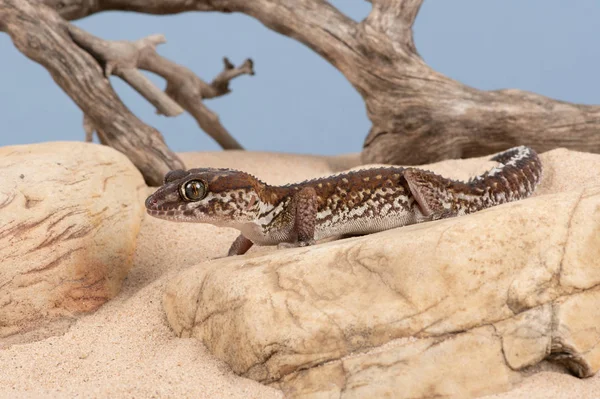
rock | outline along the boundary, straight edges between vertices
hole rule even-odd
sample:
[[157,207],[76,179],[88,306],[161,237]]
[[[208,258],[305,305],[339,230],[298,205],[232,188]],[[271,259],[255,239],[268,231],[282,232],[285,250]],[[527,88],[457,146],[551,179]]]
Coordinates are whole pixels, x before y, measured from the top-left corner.
[[137,233],[143,216],[144,180],[138,171],[124,155],[108,147],[92,144],[70,142],[0,147],[0,346],[27,340],[25,333],[30,332],[28,337],[43,336],[57,326],[63,328],[78,314],[95,310],[118,293],[122,282],[131,266]]
[[[468,398],[508,389],[527,375],[528,368],[546,359],[559,362],[580,378],[590,376],[600,368],[600,332],[596,325],[600,315],[600,156],[558,149],[541,155],[545,169],[543,182],[533,198],[488,209],[468,216],[415,225],[365,236],[301,248],[213,260],[185,270],[170,282],[163,301],[169,323],[178,336],[199,338],[217,358],[224,360],[237,374],[281,388],[289,397],[445,397]],[[465,161],[471,171],[485,159]],[[439,172],[446,164],[440,163],[426,168]]]
[[[381,398],[385,397],[418,398],[445,398],[450,397],[465,398],[493,393],[500,386],[513,384],[519,381],[520,375],[509,367],[503,358],[501,338],[496,334],[492,326],[471,329],[467,332],[417,340],[410,342],[393,342],[382,348],[363,354],[351,356],[329,362],[321,366],[296,372],[284,377],[279,385],[283,388],[286,397],[306,398],[323,397]],[[482,373],[489,373],[493,378],[482,378]]]

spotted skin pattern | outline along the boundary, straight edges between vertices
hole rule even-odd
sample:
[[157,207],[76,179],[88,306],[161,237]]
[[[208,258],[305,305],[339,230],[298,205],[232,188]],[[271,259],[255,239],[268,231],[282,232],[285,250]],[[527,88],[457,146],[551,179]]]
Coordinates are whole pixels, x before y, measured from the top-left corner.
[[[491,157],[500,165],[466,182],[448,179],[429,171],[415,168],[384,167],[354,171],[283,186],[271,186],[244,172],[228,169],[203,168],[171,171],[166,175],[164,184],[145,201],[148,214],[158,218],[182,222],[198,222],[239,229],[241,233],[229,249],[229,255],[243,254],[254,244],[262,245],[303,246],[330,236],[367,234],[421,222],[468,214],[493,206],[525,198],[533,193],[542,176],[542,165],[534,150],[521,145]],[[205,190],[201,199],[185,199],[181,189],[191,181],[200,181]]]

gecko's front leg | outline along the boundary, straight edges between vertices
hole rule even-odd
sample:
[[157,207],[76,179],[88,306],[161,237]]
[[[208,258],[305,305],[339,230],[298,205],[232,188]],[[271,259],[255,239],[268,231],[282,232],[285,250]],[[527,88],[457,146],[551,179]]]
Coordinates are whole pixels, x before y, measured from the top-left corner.
[[294,226],[293,229],[297,236],[297,241],[290,243],[280,243],[277,248],[284,248],[299,247],[314,245],[315,243],[314,237],[315,233],[317,210],[317,195],[315,189],[312,187],[305,187],[294,194],[295,208]]

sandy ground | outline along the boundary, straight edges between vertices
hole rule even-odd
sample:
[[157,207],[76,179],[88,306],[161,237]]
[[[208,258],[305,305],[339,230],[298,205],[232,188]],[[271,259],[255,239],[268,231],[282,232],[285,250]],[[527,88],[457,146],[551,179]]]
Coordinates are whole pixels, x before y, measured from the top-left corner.
[[[65,334],[29,344],[15,345],[0,352],[0,397],[23,398],[28,397],[120,397],[143,398],[159,397],[226,398],[282,398],[279,391],[234,375],[225,364],[214,358],[201,343],[194,339],[176,338],[167,324],[162,308],[162,293],[166,282],[180,270],[226,253],[229,245],[237,235],[236,231],[204,225],[170,223],[148,217],[144,219],[139,237],[133,268],[125,281],[121,294],[93,314],[80,317]],[[242,168],[272,183],[292,181],[325,174],[356,165],[356,156],[324,158],[254,153],[243,157],[232,153],[181,154],[188,167],[205,165]],[[600,376],[581,380],[547,366],[541,367],[513,391],[487,398],[600,398]],[[252,250],[271,251],[271,247]]]
[[556,372],[541,372],[534,374],[526,379],[523,383],[511,391],[500,394],[486,396],[485,399],[595,399],[600,398],[600,377],[597,375],[588,379],[582,380],[567,374],[558,371]]

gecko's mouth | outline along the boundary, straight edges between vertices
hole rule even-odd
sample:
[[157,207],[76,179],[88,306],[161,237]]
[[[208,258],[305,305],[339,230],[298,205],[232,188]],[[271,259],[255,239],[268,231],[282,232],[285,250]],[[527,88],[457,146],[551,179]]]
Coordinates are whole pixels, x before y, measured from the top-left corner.
[[183,222],[193,222],[197,223],[202,221],[190,214],[187,214],[179,210],[175,209],[151,209],[147,208],[146,210],[147,214],[153,217],[160,219],[172,221]]
[[172,207],[160,206],[157,199],[152,195],[146,199],[145,204],[146,210],[148,215],[159,218],[166,219],[174,219],[178,210]]
[[147,214],[154,217],[164,218],[173,217],[175,213],[174,212],[173,210],[154,209],[150,209],[146,208]]
[[146,209],[148,215],[160,219],[172,221],[192,221],[190,217],[187,217],[181,214],[174,210]]

